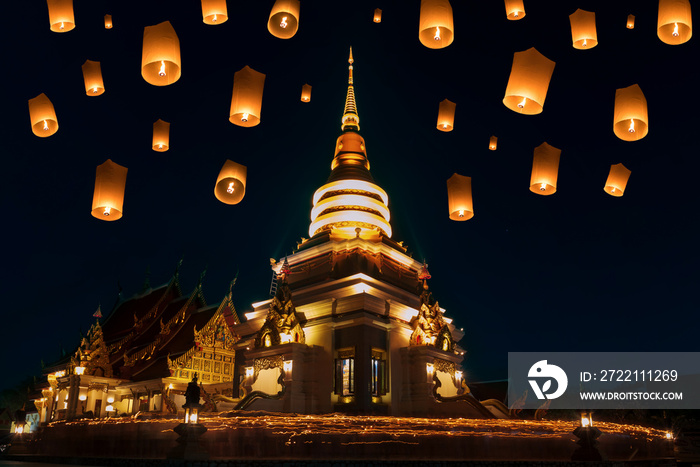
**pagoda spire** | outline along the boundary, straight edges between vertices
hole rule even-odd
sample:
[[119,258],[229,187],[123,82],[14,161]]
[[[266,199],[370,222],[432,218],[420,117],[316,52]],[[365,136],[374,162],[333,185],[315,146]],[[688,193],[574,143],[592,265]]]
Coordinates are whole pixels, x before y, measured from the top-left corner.
[[349,68],[348,87],[343,115],[341,121],[341,129],[344,131],[359,131],[359,116],[357,112],[357,107],[354,93],[353,72],[353,66],[354,60],[352,54],[352,47],[350,47],[349,60],[348,58]]

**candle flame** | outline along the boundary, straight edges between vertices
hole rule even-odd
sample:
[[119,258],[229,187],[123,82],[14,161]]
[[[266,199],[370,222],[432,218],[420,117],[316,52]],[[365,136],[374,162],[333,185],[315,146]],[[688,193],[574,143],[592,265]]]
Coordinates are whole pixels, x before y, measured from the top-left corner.
[[514,17],[517,17],[515,18],[519,17],[519,11],[516,10],[514,13]]
[[679,35],[679,30],[678,23],[674,23],[674,29],[672,34],[674,37],[678,37]]
[[44,120],[43,122],[44,126],[43,124],[43,129],[44,131],[48,131],[49,130],[49,126],[48,125],[47,120]]
[[542,191],[546,191],[546,185],[547,187],[546,183],[542,183],[540,189]]
[[64,22],[61,22],[60,25],[60,29],[63,30],[65,26],[64,27]]
[[215,13],[212,19],[212,22],[216,22],[217,20],[217,16]]
[[521,102],[517,104],[518,108],[524,108],[527,102],[527,98],[525,96]]
[[448,124],[447,123],[443,123],[443,129],[447,129],[448,128]]
[[96,86],[95,88],[94,86],[93,93],[97,93],[98,91],[98,87]]
[[288,24],[287,22],[287,18],[286,16],[282,18],[280,25],[280,27],[285,28],[286,28]]
[[464,217],[464,210],[459,210],[459,213],[458,214],[460,218]]
[[441,40],[440,33],[440,28],[438,27],[436,27],[436,34],[435,32],[434,40],[438,41]]
[[583,44],[582,42],[582,47],[586,47],[587,45],[587,39],[584,39]]
[[164,59],[163,61],[162,59],[159,72],[159,76],[166,76],[165,65]]
[[589,418],[585,417],[582,417],[581,421],[581,425],[582,427],[586,427],[591,426],[591,422]]
[[630,119],[630,128],[629,126],[628,132],[633,133],[635,132],[634,121],[634,119]]
[[109,216],[111,212],[111,208],[109,207],[105,207],[104,210],[103,215],[105,216]]
[[230,182],[228,187],[227,189],[227,193],[232,194],[234,191],[234,182]]
[[161,142],[158,146],[159,149],[162,149],[163,148],[163,144]]
[[243,122],[247,122],[248,121],[249,113],[246,112],[245,114],[244,112],[241,118],[242,123]]

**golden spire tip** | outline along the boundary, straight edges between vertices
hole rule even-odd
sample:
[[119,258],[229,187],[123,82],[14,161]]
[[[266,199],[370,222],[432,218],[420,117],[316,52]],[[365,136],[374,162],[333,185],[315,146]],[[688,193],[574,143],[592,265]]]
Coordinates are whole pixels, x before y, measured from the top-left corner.
[[350,47],[350,51],[349,56],[348,63],[352,65],[354,61],[352,54],[352,47]]

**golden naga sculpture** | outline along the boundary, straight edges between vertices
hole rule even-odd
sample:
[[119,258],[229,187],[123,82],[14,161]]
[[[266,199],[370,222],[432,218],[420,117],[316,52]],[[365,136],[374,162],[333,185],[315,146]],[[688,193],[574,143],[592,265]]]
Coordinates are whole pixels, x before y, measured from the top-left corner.
[[261,347],[265,347],[292,342],[301,343],[305,343],[305,335],[296,315],[295,307],[292,302],[291,291],[287,282],[287,277],[291,272],[286,258],[277,279],[281,281],[278,287],[275,296],[271,302],[265,322],[257,334],[254,344],[256,348]]
[[452,352],[454,348],[454,343],[448,325],[444,319],[439,304],[434,298],[429,290],[427,280],[431,277],[427,269],[427,265],[424,266],[418,277],[422,282],[422,292],[419,299],[420,303],[419,312],[417,316],[413,318],[411,323],[413,330],[410,339],[410,345],[425,345],[432,346],[444,351]]

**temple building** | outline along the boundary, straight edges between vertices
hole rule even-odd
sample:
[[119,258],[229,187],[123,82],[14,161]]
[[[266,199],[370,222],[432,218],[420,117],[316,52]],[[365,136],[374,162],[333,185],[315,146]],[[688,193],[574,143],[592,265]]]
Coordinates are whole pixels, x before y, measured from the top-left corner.
[[219,305],[207,306],[202,293],[202,278],[189,295],[181,294],[178,267],[168,283],[154,289],[147,285],[141,294],[118,302],[101,325],[99,316],[75,353],[45,368],[49,383],[37,403],[42,422],[87,416],[181,412],[186,384],[196,376],[202,389],[203,413],[231,409],[308,413],[338,412],[411,416],[448,416],[481,417],[505,416],[506,408],[492,401],[482,403],[472,396],[461,366],[466,351],[458,344],[464,333],[454,325],[430,290],[428,266],[411,258],[402,244],[392,240],[388,194],[374,181],[362,136],[353,83],[353,58],[351,49],[346,100],[328,179],[314,194],[309,234],[291,255],[270,262],[276,278],[273,297],[253,304],[241,321],[233,307],[234,282]]

